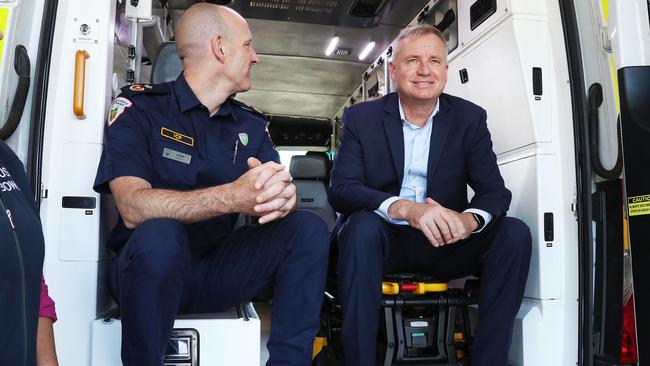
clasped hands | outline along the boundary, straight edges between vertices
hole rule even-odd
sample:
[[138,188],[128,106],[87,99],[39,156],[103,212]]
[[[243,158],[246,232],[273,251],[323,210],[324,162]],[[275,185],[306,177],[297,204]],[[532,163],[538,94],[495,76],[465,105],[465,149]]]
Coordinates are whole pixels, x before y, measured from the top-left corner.
[[418,203],[406,200],[399,200],[390,205],[388,212],[390,217],[394,219],[403,220],[407,221],[411,226],[421,231],[431,244],[435,247],[453,243],[468,238],[478,225],[471,213],[465,212],[461,213],[446,208],[430,198],[427,198],[425,203]]
[[253,216],[259,216],[259,223],[263,224],[283,218],[295,209],[296,201],[296,187],[291,183],[292,178],[289,172],[285,171],[283,165],[271,161],[263,164],[256,158],[251,157],[246,161],[250,170],[234,181],[235,193],[236,211]]

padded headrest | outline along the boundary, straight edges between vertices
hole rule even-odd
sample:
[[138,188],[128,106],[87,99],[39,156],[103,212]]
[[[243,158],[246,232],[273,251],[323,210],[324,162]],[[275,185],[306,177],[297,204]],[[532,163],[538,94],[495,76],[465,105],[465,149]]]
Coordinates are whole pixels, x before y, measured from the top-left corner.
[[183,67],[176,48],[175,42],[163,42],[158,48],[154,63],[152,66],[151,77],[151,83],[156,84],[173,81],[182,73]]
[[294,179],[323,179],[326,175],[326,167],[324,158],[321,156],[299,156],[292,156],[289,169],[290,173]]

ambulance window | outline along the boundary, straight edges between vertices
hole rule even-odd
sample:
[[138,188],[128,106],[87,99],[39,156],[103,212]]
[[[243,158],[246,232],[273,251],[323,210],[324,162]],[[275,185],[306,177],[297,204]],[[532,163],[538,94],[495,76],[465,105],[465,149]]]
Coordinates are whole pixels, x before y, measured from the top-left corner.
[[383,97],[387,93],[386,82],[386,67],[383,56],[381,57],[372,65],[372,69],[363,75],[363,86],[364,96],[363,100],[371,100]]
[[386,78],[385,67],[384,62],[382,57],[380,60],[373,64],[373,68],[368,74],[364,75],[364,91],[365,93],[364,100],[371,100],[379,98],[387,94]]
[[422,18],[422,22],[432,25],[439,29],[443,34],[448,46],[448,53],[450,54],[458,47],[458,21],[457,0],[444,0],[436,3],[434,7],[426,13],[426,15]]

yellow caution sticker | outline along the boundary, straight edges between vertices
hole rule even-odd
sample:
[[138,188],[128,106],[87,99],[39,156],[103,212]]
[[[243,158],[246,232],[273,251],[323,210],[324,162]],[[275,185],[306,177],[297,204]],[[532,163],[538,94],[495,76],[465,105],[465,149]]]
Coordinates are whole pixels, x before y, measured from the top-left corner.
[[[10,9],[8,8],[0,8],[0,31],[4,36],[3,38],[7,36],[7,26],[9,17]],[[3,58],[4,40],[0,40],[0,67],[2,64]]]
[[628,204],[629,216],[650,215],[650,194],[648,195],[636,196],[628,198]]

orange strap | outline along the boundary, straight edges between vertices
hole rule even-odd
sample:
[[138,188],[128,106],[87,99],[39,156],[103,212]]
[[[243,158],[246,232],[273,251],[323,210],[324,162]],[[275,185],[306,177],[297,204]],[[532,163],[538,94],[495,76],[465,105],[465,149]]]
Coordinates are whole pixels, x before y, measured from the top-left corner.
[[85,119],[84,108],[85,78],[85,69],[86,59],[89,58],[89,54],[84,50],[77,50],[75,56],[74,88],[73,105],[73,112],[78,119]]

